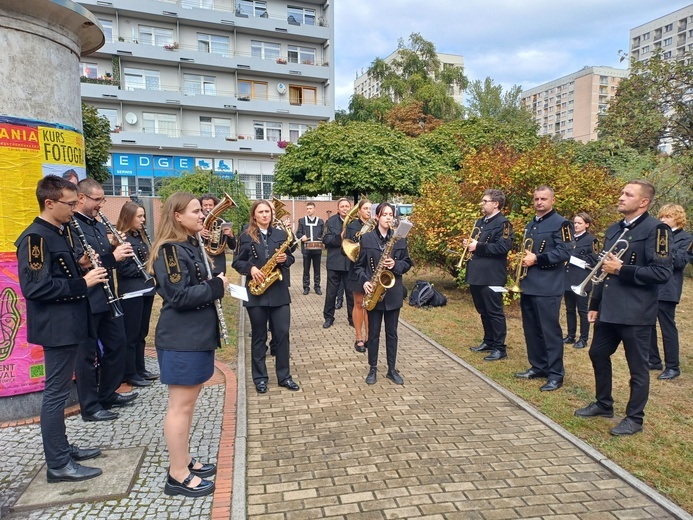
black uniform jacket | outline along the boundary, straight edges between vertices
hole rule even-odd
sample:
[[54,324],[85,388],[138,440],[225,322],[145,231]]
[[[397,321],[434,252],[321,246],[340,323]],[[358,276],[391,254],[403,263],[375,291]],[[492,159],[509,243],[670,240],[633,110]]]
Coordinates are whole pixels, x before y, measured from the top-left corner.
[[342,241],[341,234],[343,226],[343,221],[338,214],[330,217],[327,221],[325,228],[325,232],[322,240],[327,249],[326,269],[336,271],[349,271],[351,262],[341,249]]
[[62,230],[38,217],[20,236],[14,244],[17,248],[18,272],[21,290],[26,300],[26,317],[28,341],[35,344],[52,347],[82,343],[89,335],[88,328],[90,313],[87,297],[87,286],[73,251],[66,235],[66,228]]
[[[118,296],[121,296],[126,293],[154,287],[155,283],[154,280],[145,281],[133,258],[128,258],[123,261],[117,263]],[[145,264],[149,255],[149,245],[143,238],[140,232],[134,231],[126,234],[126,241],[132,245],[133,251],[143,264]],[[146,296],[155,296],[153,291]]]
[[513,238],[513,231],[512,226],[505,216],[499,212],[490,218],[486,223],[484,217],[476,221],[475,226],[481,230],[478,239],[478,243],[466,268],[466,281],[469,285],[492,286],[505,286],[507,279],[507,255],[512,246]]
[[[623,262],[618,275],[608,275],[602,283],[595,285],[590,303],[589,309],[599,311],[598,320],[607,323],[631,325],[655,325],[658,307],[659,285],[668,281],[672,275],[672,259],[669,247],[674,242],[670,227],[645,213],[633,223],[624,237],[629,243],[629,248],[621,258]],[[604,249],[608,250],[622,233],[622,222],[611,225],[606,232]]]
[[[575,246],[570,255],[587,262],[587,267],[583,269],[576,265],[569,262],[565,263],[565,291],[572,291],[571,286],[576,285],[580,285],[586,278],[598,261],[598,257],[600,252],[598,239],[589,233],[585,232],[579,237],[575,237]],[[591,284],[586,290],[591,291]]]
[[[308,240],[311,240],[311,235],[310,231],[311,227],[307,222],[308,217],[305,216],[299,220],[298,226],[296,232],[296,237],[299,241],[304,235],[308,237]],[[324,221],[318,217],[314,217],[315,221],[312,226],[313,234],[313,241],[322,241],[324,229]],[[319,253],[323,253],[319,249],[305,251],[305,243],[301,241],[302,252]]]
[[537,263],[529,268],[526,277],[521,280],[520,285],[523,294],[531,296],[562,296],[565,290],[564,262],[568,261],[573,247],[573,224],[557,213],[552,210],[538,220],[533,218],[525,228],[523,241],[527,238],[531,238],[533,242],[531,250],[537,257]]
[[673,264],[673,276],[664,284],[659,286],[659,300],[663,301],[679,303],[682,294],[684,270],[689,260],[687,253],[687,249],[693,244],[693,235],[681,229],[677,229],[673,233],[674,240],[671,248],[671,252]]
[[[99,221],[90,218],[80,213],[75,212],[74,216],[78,221],[88,243],[99,256],[99,261],[102,266],[108,270],[109,276],[109,283],[111,287],[111,291],[116,295],[114,283],[115,269],[117,263],[113,254],[113,247],[108,240],[107,234],[107,230],[104,224]],[[89,289],[88,296],[91,309],[93,313],[109,312],[110,310],[103,287],[99,283]],[[72,231],[75,238],[75,250],[80,257],[83,253],[82,248],[76,236],[76,232]]]
[[[232,267],[242,275],[246,275],[246,286],[252,279],[250,272],[252,267],[262,268],[287,239],[287,233],[281,229],[270,227],[267,234],[267,253],[261,237],[259,243],[254,242],[246,230],[239,236],[237,252],[234,257]],[[289,247],[286,251],[287,259],[283,264],[277,264],[282,272],[282,279],[274,282],[263,294],[256,296],[248,292],[248,301],[242,304],[246,307],[256,307],[260,306],[275,307],[290,304],[291,300],[289,292],[288,274],[290,266],[294,263],[295,259]]]
[[[404,293],[404,287],[402,281],[402,275],[410,270],[413,264],[409,256],[408,247],[406,238],[401,238],[395,244],[390,255],[396,262],[391,272],[395,275],[395,285],[386,291],[384,299],[376,305],[375,310],[385,311],[397,309],[403,307]],[[364,283],[371,280],[373,274],[381,258],[383,249],[392,232],[388,231],[387,237],[382,237],[378,229],[361,236],[361,244],[359,256],[355,264],[355,270],[362,290]]]
[[156,327],[155,342],[157,350],[198,351],[213,350],[220,346],[219,325],[214,300],[224,297],[223,281],[217,277],[207,280],[207,272],[197,239],[190,236],[186,242],[173,242],[162,245],[154,265],[154,272],[157,283],[157,293],[164,299],[159,319]]

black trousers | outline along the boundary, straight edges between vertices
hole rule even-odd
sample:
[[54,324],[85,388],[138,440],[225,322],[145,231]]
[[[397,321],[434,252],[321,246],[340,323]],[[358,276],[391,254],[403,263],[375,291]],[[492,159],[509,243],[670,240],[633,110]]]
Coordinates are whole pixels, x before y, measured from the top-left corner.
[[588,320],[588,308],[589,294],[584,297],[578,295],[570,289],[564,293],[564,299],[566,311],[567,327],[567,337],[576,338],[577,328],[577,317],[579,314],[580,320],[580,334],[578,339],[586,342],[589,336],[590,324]]
[[507,332],[506,320],[503,307],[503,295],[492,290],[487,286],[471,285],[470,290],[474,303],[476,309],[480,316],[484,333],[483,341],[488,345],[496,349],[505,351],[506,347],[505,343]]
[[264,306],[252,307],[246,307],[251,325],[251,368],[253,380],[255,384],[268,381],[268,375],[266,366],[267,338],[268,325],[271,319],[273,349],[275,353],[276,372],[278,384],[291,377],[290,370],[289,326],[290,322],[290,306],[287,304],[279,307],[268,307]]
[[562,296],[535,296],[522,293],[520,301],[521,305],[522,323],[526,342],[528,358],[531,367],[546,374],[549,379],[560,380],[564,378],[563,352],[564,348],[562,332],[559,320],[561,302]]
[[312,265],[314,276],[314,289],[319,289],[321,284],[321,279],[320,264],[322,256],[322,250],[315,250],[317,251],[303,252],[303,289],[310,289],[310,270]]
[[133,377],[145,371],[145,365],[144,354],[146,342],[146,338],[148,334],[154,297],[145,296],[121,300],[121,304],[124,314],[124,323],[127,346],[125,376],[128,377]]
[[70,462],[70,450],[67,438],[64,417],[64,409],[70,392],[79,346],[75,344],[57,347],[43,347],[45,368],[45,385],[40,416],[40,424],[45,457],[48,469],[61,469]]
[[649,382],[648,351],[652,326],[646,325],[627,325],[604,323],[597,321],[594,328],[594,336],[589,352],[595,375],[596,397],[597,402],[603,409],[612,409],[614,403],[612,395],[612,368],[611,357],[618,348],[619,343],[623,342],[626,358],[630,373],[630,398],[626,408],[626,416],[638,424],[643,424],[644,409],[649,397]]
[[[334,321],[335,317],[335,306],[339,285],[341,282],[346,286],[348,271],[343,271],[327,270],[327,284],[325,301],[323,313],[324,319]],[[351,319],[354,302],[353,295],[350,291],[345,291],[347,303],[348,318]]]
[[[103,347],[103,354],[100,349],[97,340],[88,338],[80,345],[76,367],[77,387],[82,415],[91,415],[104,407],[102,406],[112,400],[125,375],[127,343],[123,317],[111,318],[110,312],[94,313],[92,318],[99,340]],[[98,376],[95,362],[98,358],[99,367]]]
[[379,342],[382,322],[384,321],[385,325],[386,354],[388,370],[396,368],[396,362],[398,342],[398,322],[400,309],[385,311],[376,309],[368,311],[368,327],[369,325],[367,344],[369,366],[377,368],[378,360]]
[[340,279],[339,287],[338,287],[337,291],[336,302],[343,304],[344,295],[345,291],[345,283],[344,279]]
[[[658,319],[661,332],[666,368],[670,368],[676,370],[680,370],[679,361],[679,336],[676,324],[675,317],[677,302],[658,301]],[[658,365],[662,363],[658,348],[657,339],[656,326],[653,326],[651,332],[649,359],[650,364]]]

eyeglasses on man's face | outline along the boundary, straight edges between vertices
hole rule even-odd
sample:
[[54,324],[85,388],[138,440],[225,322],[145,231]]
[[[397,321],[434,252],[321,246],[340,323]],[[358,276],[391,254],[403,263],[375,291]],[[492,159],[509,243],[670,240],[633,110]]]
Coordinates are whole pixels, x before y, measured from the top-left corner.
[[74,209],[77,207],[78,203],[78,201],[65,202],[66,201],[58,200],[54,200],[54,202],[57,202],[68,206],[73,209]]
[[84,194],[87,198],[97,203],[98,204],[105,203],[107,199],[106,198],[105,196],[97,198],[92,197],[88,195]]
[[481,202],[481,204],[485,204],[494,202],[492,200],[482,199]]

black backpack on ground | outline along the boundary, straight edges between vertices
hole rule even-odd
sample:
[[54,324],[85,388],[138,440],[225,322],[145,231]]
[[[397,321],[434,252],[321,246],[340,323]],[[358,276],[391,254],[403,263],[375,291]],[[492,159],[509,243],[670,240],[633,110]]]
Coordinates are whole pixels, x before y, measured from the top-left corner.
[[422,280],[417,280],[409,298],[409,305],[417,307],[437,307],[447,305],[447,298],[433,287],[429,282]]

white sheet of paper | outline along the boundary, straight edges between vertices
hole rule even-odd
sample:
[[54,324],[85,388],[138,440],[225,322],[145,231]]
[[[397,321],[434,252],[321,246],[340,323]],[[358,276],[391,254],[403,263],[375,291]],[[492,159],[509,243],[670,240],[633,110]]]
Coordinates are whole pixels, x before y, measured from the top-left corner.
[[579,267],[583,269],[587,269],[587,263],[583,260],[571,255],[569,260],[569,264],[570,263]]
[[229,284],[228,290],[232,297],[245,301],[248,301],[248,293],[246,287],[233,284]]
[[121,299],[128,299],[138,297],[140,297],[148,294],[155,290],[154,286],[153,288],[149,288],[131,292],[123,294],[120,298]]
[[498,286],[489,286],[489,290],[490,289],[495,292],[500,293],[504,293],[509,291],[504,287]]

